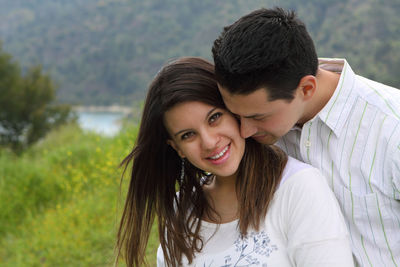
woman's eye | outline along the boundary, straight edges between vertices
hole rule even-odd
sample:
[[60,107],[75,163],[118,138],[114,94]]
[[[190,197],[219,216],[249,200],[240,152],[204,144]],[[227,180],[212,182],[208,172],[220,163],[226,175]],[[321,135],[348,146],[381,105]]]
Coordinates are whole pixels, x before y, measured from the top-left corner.
[[181,135],[181,140],[184,140],[189,138],[193,136],[195,134],[192,132],[187,132]]
[[218,118],[222,116],[222,113],[221,112],[218,112],[214,113],[214,114],[210,116],[209,121],[211,123],[215,122]]

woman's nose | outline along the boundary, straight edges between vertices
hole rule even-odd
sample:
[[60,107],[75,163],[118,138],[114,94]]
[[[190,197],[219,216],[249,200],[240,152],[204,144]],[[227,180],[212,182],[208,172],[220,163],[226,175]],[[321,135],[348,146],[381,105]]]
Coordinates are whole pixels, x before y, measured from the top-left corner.
[[217,133],[210,130],[207,130],[203,132],[201,137],[202,143],[202,148],[207,150],[214,149],[217,145],[220,139],[219,135]]

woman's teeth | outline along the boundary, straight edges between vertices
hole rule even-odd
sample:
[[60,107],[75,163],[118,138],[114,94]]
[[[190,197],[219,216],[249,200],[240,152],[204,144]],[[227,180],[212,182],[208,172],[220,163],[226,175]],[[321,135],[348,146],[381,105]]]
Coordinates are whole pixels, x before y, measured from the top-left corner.
[[214,156],[210,157],[211,159],[216,160],[214,159],[219,159],[221,157],[225,154],[229,147],[230,146],[226,146],[221,152]]

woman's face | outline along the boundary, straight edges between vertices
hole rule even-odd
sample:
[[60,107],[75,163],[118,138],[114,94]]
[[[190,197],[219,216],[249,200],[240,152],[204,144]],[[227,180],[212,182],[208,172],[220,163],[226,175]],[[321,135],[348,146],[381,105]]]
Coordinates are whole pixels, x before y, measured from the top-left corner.
[[193,165],[202,170],[210,172],[221,177],[230,176],[236,173],[239,165],[244,153],[245,145],[245,141],[240,135],[238,122],[227,110],[219,108],[200,102],[185,102],[177,105],[166,112],[164,118],[164,123],[171,138],[168,142],[178,153],[180,157],[185,158],[190,161]]

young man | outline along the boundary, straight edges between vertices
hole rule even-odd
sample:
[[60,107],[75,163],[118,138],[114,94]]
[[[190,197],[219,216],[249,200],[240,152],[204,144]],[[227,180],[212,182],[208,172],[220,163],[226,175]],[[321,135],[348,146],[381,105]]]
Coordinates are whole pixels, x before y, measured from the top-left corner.
[[361,266],[400,266],[400,90],[367,79],[355,74],[345,59],[322,59],[318,60],[312,40],[303,24],[294,13],[275,8],[257,10],[245,16],[226,28],[215,42],[212,49],[219,88],[228,109],[234,113],[241,122],[241,134],[244,138],[251,137],[261,143],[270,144],[276,143],[291,156],[308,163],[320,169],[325,175],[340,204],[346,219],[351,237],[353,253],[357,264]]

